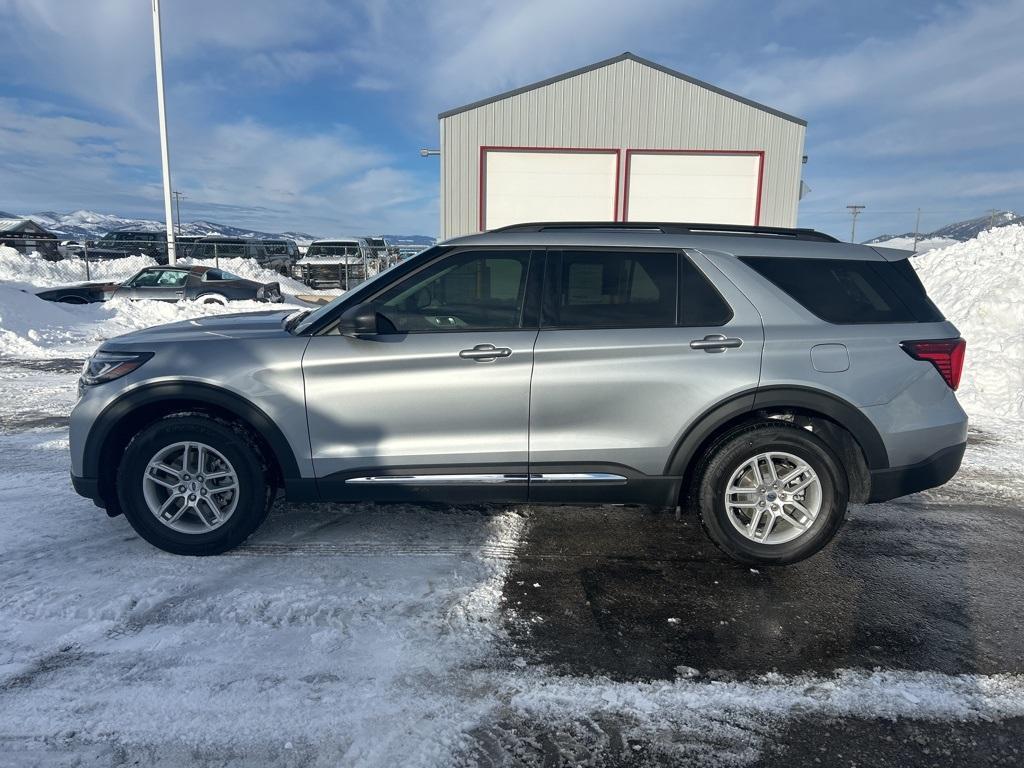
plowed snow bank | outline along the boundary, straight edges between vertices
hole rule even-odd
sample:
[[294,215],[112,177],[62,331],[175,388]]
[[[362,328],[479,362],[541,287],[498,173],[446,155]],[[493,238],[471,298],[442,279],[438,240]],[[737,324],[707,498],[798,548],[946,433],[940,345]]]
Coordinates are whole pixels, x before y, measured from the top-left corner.
[[1024,417],[1024,226],[1014,225],[983,232],[972,240],[929,252],[914,258],[913,263],[933,300],[967,340],[967,356],[958,396],[969,413]]

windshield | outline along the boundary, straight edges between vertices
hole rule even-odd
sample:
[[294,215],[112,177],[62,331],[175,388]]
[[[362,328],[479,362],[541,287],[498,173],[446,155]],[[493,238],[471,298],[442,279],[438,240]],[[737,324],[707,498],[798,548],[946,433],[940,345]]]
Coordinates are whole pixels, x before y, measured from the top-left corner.
[[329,256],[360,255],[359,244],[351,243],[353,244],[314,244],[309,247],[306,254],[307,257],[316,256]]
[[[347,293],[338,296],[328,303],[319,307],[305,315],[292,331],[297,334],[303,333],[321,318],[331,313],[333,309],[343,302],[347,297]],[[379,281],[397,267],[399,263],[397,263],[369,278],[358,286],[360,290]]]

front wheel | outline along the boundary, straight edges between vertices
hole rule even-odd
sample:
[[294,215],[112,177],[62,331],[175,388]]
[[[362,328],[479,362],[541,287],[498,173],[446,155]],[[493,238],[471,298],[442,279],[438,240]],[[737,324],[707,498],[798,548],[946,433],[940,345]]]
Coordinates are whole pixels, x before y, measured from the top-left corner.
[[199,415],[174,415],[159,420],[136,435],[126,449],[117,474],[118,497],[126,518],[138,534],[155,546],[169,552],[186,555],[214,555],[229,550],[243,541],[265,520],[274,490],[268,483],[266,461],[252,437],[238,425]]
[[702,526],[715,544],[733,559],[749,564],[780,565],[798,562],[816,553],[830,541],[843,523],[848,501],[847,479],[834,452],[819,438],[807,430],[785,424],[760,424],[733,435],[714,448],[702,471],[698,496]]

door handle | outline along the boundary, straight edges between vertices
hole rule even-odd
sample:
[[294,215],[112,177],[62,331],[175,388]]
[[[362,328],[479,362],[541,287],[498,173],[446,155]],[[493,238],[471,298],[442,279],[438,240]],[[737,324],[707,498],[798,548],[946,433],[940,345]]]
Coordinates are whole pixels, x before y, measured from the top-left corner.
[[689,345],[692,349],[700,349],[710,353],[718,353],[730,348],[738,348],[743,344],[742,339],[733,337],[727,337],[721,334],[713,334],[705,336],[703,339],[696,339],[691,341]]
[[481,344],[469,349],[463,350],[459,352],[459,358],[474,360],[481,362],[491,362],[500,357],[509,357],[512,353],[512,349],[505,347],[496,347],[491,344]]

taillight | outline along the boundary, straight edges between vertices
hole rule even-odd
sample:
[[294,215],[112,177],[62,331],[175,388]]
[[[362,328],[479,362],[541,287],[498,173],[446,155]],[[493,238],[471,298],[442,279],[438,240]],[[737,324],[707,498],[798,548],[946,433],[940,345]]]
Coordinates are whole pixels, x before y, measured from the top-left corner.
[[906,353],[914,359],[931,362],[951,389],[956,390],[960,381],[963,365],[966,346],[965,340],[961,338],[953,339],[903,341],[900,345]]

